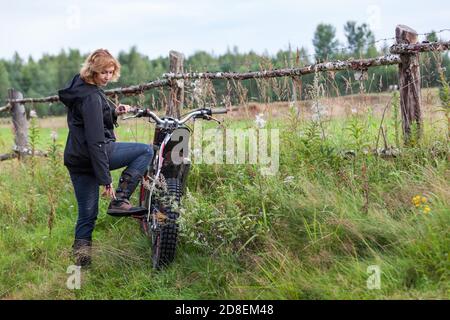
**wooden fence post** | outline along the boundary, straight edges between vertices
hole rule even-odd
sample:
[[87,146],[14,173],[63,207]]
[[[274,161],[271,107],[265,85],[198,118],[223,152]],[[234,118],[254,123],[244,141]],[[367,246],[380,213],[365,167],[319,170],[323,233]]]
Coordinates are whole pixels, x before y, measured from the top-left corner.
[[[183,108],[184,100],[184,80],[180,79],[170,79],[170,95],[166,111],[166,116],[169,116],[179,118],[181,114],[181,109]],[[175,74],[184,72],[183,64],[184,62],[184,58],[183,54],[175,51],[170,51],[169,55],[170,63],[170,73],[175,73]]]
[[[19,159],[24,155],[27,154],[28,146],[28,122],[26,117],[26,113],[24,104],[20,103],[11,103],[11,110],[14,129],[15,140],[14,152],[18,153]],[[9,99],[23,99],[23,94],[15,89],[9,89],[8,92]]]
[[[409,145],[413,142],[411,138],[411,134],[416,135],[413,139],[417,142],[420,138],[422,133],[421,97],[419,53],[404,53],[400,55],[401,62],[399,65],[399,84],[402,120],[402,125],[405,145]],[[418,35],[416,31],[409,27],[404,25],[398,25],[396,28],[396,40],[397,44],[414,44],[418,42]],[[413,127],[415,132],[411,132]]]

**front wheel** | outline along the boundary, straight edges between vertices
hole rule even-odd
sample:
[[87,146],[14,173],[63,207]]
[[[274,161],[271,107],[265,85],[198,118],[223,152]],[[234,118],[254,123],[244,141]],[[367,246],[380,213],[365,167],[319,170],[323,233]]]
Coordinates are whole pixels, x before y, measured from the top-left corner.
[[[163,191],[154,192],[153,197],[151,210],[150,221],[145,216],[141,221],[141,226],[146,235],[149,237],[152,243],[152,262],[153,268],[159,270],[168,265],[174,260],[176,251],[178,232],[178,225],[177,220],[179,216],[178,209],[181,198],[181,183],[179,179],[169,178],[166,181],[167,188]],[[141,205],[148,206],[148,202],[149,190],[144,188],[141,200]]]

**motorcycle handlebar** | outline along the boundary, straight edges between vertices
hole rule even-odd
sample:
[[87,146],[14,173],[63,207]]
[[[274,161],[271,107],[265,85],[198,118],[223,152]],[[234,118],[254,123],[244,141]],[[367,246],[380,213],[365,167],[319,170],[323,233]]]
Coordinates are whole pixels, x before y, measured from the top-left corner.
[[135,108],[133,112],[136,115],[129,117],[122,118],[124,119],[143,117],[149,117],[155,120],[156,123],[161,124],[170,124],[175,123],[179,125],[183,124],[193,117],[200,117],[206,119],[213,114],[223,114],[227,113],[227,109],[223,108],[217,109],[210,109],[204,108],[195,110],[190,112],[181,119],[182,120],[176,119],[161,119],[154,113],[148,109]]
[[225,108],[219,108],[217,109],[211,109],[211,113],[214,114],[226,114],[228,110]]

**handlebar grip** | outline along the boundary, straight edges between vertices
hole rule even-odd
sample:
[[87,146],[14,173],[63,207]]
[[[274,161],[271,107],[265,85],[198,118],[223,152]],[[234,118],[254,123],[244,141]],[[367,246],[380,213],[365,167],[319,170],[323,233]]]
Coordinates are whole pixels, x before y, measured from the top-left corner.
[[146,116],[148,112],[147,113],[147,109],[136,108],[133,112],[136,116],[137,117],[144,117]]
[[211,109],[211,113],[214,114],[225,114],[227,113],[227,109],[225,108],[220,108],[216,109]]

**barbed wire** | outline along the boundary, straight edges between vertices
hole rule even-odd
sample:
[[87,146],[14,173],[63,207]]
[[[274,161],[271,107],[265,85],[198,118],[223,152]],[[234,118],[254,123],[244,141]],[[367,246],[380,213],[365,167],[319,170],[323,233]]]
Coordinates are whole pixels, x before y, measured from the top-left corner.
[[[337,53],[347,53],[352,50],[358,48],[358,45],[349,45],[347,46],[339,47],[334,49],[332,55]],[[225,66],[231,65],[237,67],[247,66],[249,64],[239,64],[234,62],[232,63],[212,64],[208,65],[204,65],[208,71],[212,66],[218,66],[221,70]],[[364,44],[365,47],[369,47],[377,44],[383,42],[392,41],[396,40],[396,37],[390,37],[388,38],[383,38],[374,40]],[[298,53],[307,48],[301,47],[297,47],[296,51],[297,51],[300,62],[302,58],[311,58],[311,57],[315,58],[317,55],[316,53],[306,54]],[[450,31],[450,28],[444,28],[446,29],[441,29],[437,31],[432,31],[424,33],[418,33],[418,36],[427,36],[433,34],[439,34]],[[298,57],[294,54],[291,58],[291,60],[296,61]],[[393,43],[391,43],[386,46],[387,50]],[[326,62],[329,60],[327,59],[321,62]],[[268,58],[270,57],[261,56],[264,58]],[[308,59],[306,62],[309,63]]]
[[[332,53],[332,54],[336,54],[336,52],[343,53],[353,50],[358,48],[358,45],[351,45],[347,46],[339,47],[332,50],[336,51]],[[384,42],[396,40],[396,37],[391,37],[387,38],[383,38],[368,42],[368,43],[364,44],[365,47],[369,47],[377,44],[381,42]],[[418,33],[418,36],[426,36],[434,34],[436,34],[436,35],[441,33],[450,31],[450,28],[447,28],[436,31],[432,31],[424,33]],[[302,55],[300,56],[307,57],[316,57],[316,53],[312,53],[314,54]],[[296,59],[296,57],[292,57],[291,59]],[[322,62],[325,62],[329,59],[327,59]],[[388,48],[389,46],[390,45],[385,46]],[[297,46],[297,50],[298,52],[298,48]]]
[[436,35],[441,33],[450,31],[450,28],[444,28],[446,29],[442,29],[438,31],[431,31],[431,32],[418,34],[420,37],[421,35],[424,36],[422,35],[428,36],[426,35],[436,34]]

